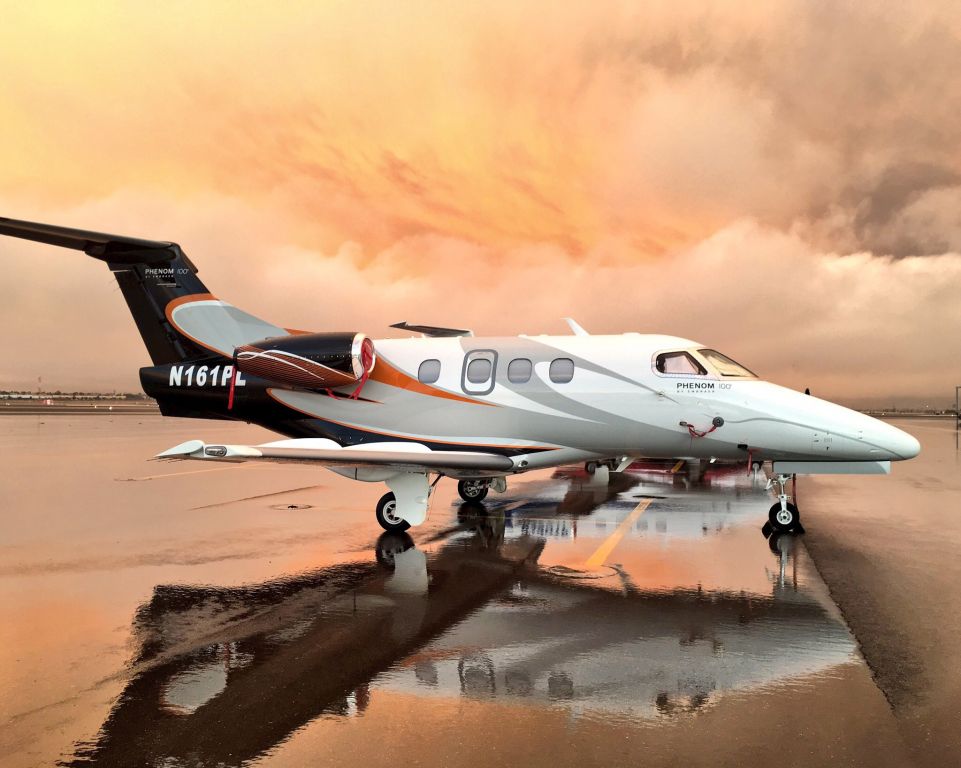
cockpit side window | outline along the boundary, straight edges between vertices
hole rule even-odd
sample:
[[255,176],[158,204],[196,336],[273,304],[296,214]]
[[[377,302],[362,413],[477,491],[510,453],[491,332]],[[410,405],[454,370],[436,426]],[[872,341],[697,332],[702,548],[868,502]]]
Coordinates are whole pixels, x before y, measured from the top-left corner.
[[706,375],[707,371],[696,359],[686,352],[682,351],[661,353],[655,359],[655,368],[660,374],[675,375]]
[[721,376],[730,377],[749,377],[756,378],[755,374],[746,368],[730,358],[712,349],[698,349],[698,353],[704,357],[717,371]]

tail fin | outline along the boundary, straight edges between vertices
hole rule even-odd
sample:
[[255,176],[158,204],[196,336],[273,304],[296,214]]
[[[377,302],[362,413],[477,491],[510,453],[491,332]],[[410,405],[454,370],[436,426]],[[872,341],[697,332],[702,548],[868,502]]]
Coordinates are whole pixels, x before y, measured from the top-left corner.
[[176,243],[146,240],[10,219],[0,217],[0,234],[79,250],[106,263],[115,276],[154,364],[159,365],[218,355],[231,358],[236,347],[271,336],[286,335],[289,331],[259,319],[215,298],[197,276],[198,270]]

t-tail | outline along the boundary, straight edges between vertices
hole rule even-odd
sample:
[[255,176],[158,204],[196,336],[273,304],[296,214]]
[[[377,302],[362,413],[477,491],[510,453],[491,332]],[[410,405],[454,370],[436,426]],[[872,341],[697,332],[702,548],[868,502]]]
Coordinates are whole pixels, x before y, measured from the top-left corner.
[[147,393],[157,397],[163,411],[169,415],[226,416],[226,398],[221,394],[196,408],[186,405],[182,397],[167,397],[158,389],[162,384],[176,386],[180,377],[198,375],[202,366],[211,388],[227,384],[227,370],[233,378],[233,359],[237,348],[270,337],[286,336],[290,331],[255,317],[215,297],[198,277],[198,270],[176,243],[120,236],[0,217],[0,234],[78,250],[106,263],[116,279],[154,365],[141,370],[141,380]]
[[286,335],[289,331],[250,315],[213,296],[198,276],[198,270],[176,243],[141,239],[4,218],[0,218],[0,234],[7,235],[78,250],[105,262],[114,274],[152,360],[155,365],[178,363],[217,356],[231,358],[236,347],[270,336]]

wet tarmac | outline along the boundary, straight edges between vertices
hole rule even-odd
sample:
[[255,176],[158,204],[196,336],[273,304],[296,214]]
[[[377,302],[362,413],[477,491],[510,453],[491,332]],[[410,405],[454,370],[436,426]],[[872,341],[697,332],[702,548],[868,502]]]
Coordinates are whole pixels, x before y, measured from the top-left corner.
[[925,766],[961,766],[961,588],[961,451],[954,419],[899,419],[895,423],[921,440],[923,451],[917,459],[896,465],[890,477],[812,478],[804,481],[801,500],[808,532],[804,541],[854,631],[877,681],[893,707],[904,742],[910,746],[915,764]]
[[[602,484],[575,467],[520,476],[482,506],[462,504],[450,479],[439,484],[428,522],[410,535],[381,535],[371,512],[383,489],[306,467],[162,465],[145,458],[188,437],[205,435],[231,442],[262,441],[268,434],[250,426],[133,416],[38,416],[0,418],[1,491],[4,502],[0,568],[0,764],[137,766],[466,765],[907,765],[918,756],[914,736],[875,661],[870,667],[800,538],[765,539],[759,531],[772,501],[762,482],[739,468],[712,467],[699,483],[669,464],[645,464]],[[810,485],[808,531],[831,515],[830,491]],[[824,563],[837,562],[821,543],[832,536],[827,525],[816,536]],[[834,584],[830,585],[858,632],[861,621]]]

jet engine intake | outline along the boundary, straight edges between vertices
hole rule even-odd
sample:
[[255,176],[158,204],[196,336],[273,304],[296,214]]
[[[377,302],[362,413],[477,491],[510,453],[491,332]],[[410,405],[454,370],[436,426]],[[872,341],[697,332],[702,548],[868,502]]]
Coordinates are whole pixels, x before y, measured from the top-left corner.
[[312,333],[269,338],[235,348],[234,363],[238,371],[295,387],[311,389],[329,389],[356,383],[368,375],[375,365],[376,357],[372,340],[362,333],[346,332]]

